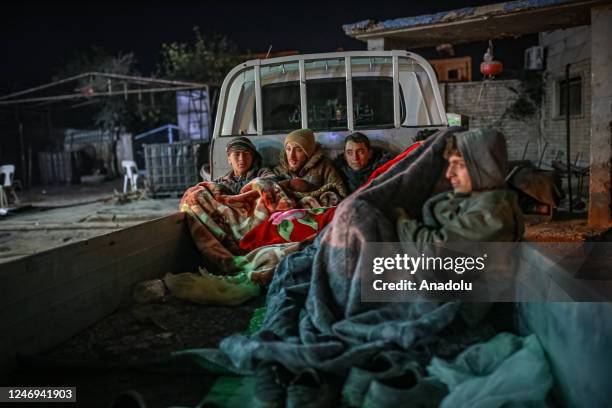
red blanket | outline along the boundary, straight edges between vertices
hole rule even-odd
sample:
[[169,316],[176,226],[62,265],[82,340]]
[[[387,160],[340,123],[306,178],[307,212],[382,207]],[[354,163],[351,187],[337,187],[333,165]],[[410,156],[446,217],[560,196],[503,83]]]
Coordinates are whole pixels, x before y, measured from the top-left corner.
[[[239,245],[241,249],[250,251],[262,246],[290,242],[300,242],[317,234],[326,225],[332,220],[336,207],[328,208],[302,209],[293,209],[286,211],[275,212],[265,221],[257,225],[251,230],[240,240]],[[423,142],[417,142],[410,146],[395,158],[384,164],[374,171],[365,184],[359,188],[361,189],[365,188],[374,179],[387,171],[396,163],[419,147]]]
[[402,159],[408,155],[420,146],[421,146],[422,142],[416,142],[410,146],[397,156],[391,160],[387,162],[375,170],[370,176],[367,182],[359,188],[362,189],[368,185],[376,178],[384,173],[388,170],[394,165]]
[[326,225],[332,220],[336,207],[330,207],[328,208],[295,209],[272,213],[267,220],[261,223],[244,235],[239,244],[240,248],[249,251],[262,246],[282,243],[295,242],[301,242],[315,235]]

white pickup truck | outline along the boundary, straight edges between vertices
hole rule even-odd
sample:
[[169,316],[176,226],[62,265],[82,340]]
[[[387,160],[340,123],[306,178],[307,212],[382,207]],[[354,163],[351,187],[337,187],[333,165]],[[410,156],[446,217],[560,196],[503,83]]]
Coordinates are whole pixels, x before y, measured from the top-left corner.
[[265,165],[276,165],[285,135],[294,129],[309,128],[315,132],[317,140],[331,157],[342,150],[344,137],[355,130],[367,135],[375,146],[384,147],[393,152],[399,152],[412,143],[418,131],[425,128],[437,129],[449,126],[434,70],[426,60],[416,54],[404,51],[358,51],[303,55],[248,61],[236,67],[228,74],[221,87],[211,149],[211,175],[213,180],[229,171],[225,148],[232,137],[242,135],[250,138],[263,156]]

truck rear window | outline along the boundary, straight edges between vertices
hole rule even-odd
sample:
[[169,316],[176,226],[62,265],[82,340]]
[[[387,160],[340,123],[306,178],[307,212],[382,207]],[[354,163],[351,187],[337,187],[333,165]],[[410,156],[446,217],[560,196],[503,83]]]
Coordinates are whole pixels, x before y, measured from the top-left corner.
[[346,107],[346,83],[344,78],[332,78],[330,79],[315,79],[306,81],[306,89],[308,109],[308,127],[315,131],[328,130],[343,130],[347,128]]
[[266,85],[262,87],[262,102],[263,132],[270,133],[285,132],[301,128],[300,90],[298,81],[292,81]]
[[[346,82],[344,78],[327,78],[306,80],[306,89],[308,109],[308,127],[315,131],[338,130],[343,130],[347,129],[346,106]],[[356,128],[388,127],[393,125],[393,87],[391,78],[381,77],[354,77],[352,81],[353,91],[353,106]],[[300,90],[298,81],[291,81],[266,85],[262,87],[263,129],[265,133],[274,133],[290,131],[301,127]],[[404,98],[400,96],[401,106],[401,119],[403,123],[405,117]]]
[[[393,82],[392,78],[378,77],[354,77],[352,80],[353,94],[353,109],[355,117],[355,128],[389,127],[393,125]],[[401,87],[400,84],[400,122],[403,123],[405,119],[405,110]]]

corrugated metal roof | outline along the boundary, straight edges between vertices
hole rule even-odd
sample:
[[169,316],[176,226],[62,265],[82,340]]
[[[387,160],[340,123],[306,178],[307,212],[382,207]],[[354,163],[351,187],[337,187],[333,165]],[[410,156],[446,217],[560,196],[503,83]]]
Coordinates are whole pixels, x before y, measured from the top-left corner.
[[581,25],[590,24],[590,7],[608,3],[611,0],[519,0],[477,7],[470,7],[424,15],[392,19],[383,21],[365,20],[343,26],[345,33],[350,36],[364,41],[368,39],[386,38],[402,47],[411,47],[415,48],[434,45],[446,42],[455,43],[478,41],[494,38],[510,38],[529,33],[533,33]]
[[557,5],[572,3],[572,0],[521,0],[509,2],[501,3],[492,5],[476,7],[468,7],[447,11],[424,15],[392,19],[379,22],[372,20],[366,20],[342,26],[346,34],[349,35],[382,30],[390,30],[427,25],[445,22],[459,21],[471,17],[491,16]]

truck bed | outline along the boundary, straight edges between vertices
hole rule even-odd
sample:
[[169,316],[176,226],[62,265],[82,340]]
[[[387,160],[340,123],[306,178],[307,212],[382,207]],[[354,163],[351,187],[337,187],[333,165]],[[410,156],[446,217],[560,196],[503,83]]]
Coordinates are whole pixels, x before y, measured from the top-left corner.
[[206,392],[214,380],[213,376],[184,371],[185,365],[171,375],[153,370],[129,368],[135,362],[167,357],[174,351],[203,347],[216,347],[222,338],[246,329],[254,309],[261,303],[260,299],[238,307],[204,306],[173,300],[163,304],[135,305],[130,297],[134,283],[174,272],[196,271],[202,259],[191,239],[182,212],[159,219],[0,265],[0,275],[4,284],[0,290],[0,366],[4,385],[33,385],[77,386],[78,406],[107,407],[114,396],[127,389],[136,389],[143,394],[149,407],[175,405],[194,406]]
[[160,277],[169,272],[195,271],[201,259],[192,241],[184,221],[184,214],[177,213],[172,215],[93,238],[43,252],[0,265],[0,362],[0,374],[6,374],[15,364],[15,353],[34,354],[51,349],[129,303],[133,284],[140,281]]
[[36,356],[23,356],[10,376],[10,385],[38,384],[76,386],[79,406],[90,407],[107,407],[113,397],[126,390],[133,389],[141,393],[147,402],[147,407],[194,406],[204,397],[216,378],[196,369],[191,361],[182,360],[175,364],[161,364],[156,366],[140,367],[139,363],[167,358],[173,352],[186,349],[216,347],[224,337],[247,329],[253,310],[262,302],[261,298],[239,307],[205,306],[187,303],[174,299],[162,304],[136,305],[125,306],[51,350]]
[[[144,393],[150,406],[195,405],[211,386],[214,376],[187,372],[173,374],[136,370],[124,366],[134,361],[168,355],[172,351],[195,347],[215,347],[223,337],[245,329],[257,302],[238,307],[206,307],[173,301],[165,305],[151,305],[134,308],[131,302],[131,289],[134,283],[171,273],[195,271],[202,260],[193,243],[181,212],[153,221],[0,265],[0,369],[7,385],[76,385],[87,407],[106,406],[114,394],[133,387]],[[556,400],[577,406],[588,406],[590,402],[609,401],[609,389],[605,384],[610,358],[611,302],[572,302],[576,291],[606,292],[611,282],[598,280],[596,285],[581,286],[569,275],[551,258],[538,250],[525,251],[523,271],[533,280],[550,276],[550,287],[567,294],[567,302],[536,302],[518,304],[516,315],[524,332],[536,334],[547,353],[555,379]],[[33,357],[16,361],[18,353]],[[576,371],[581,366],[586,372]]]

